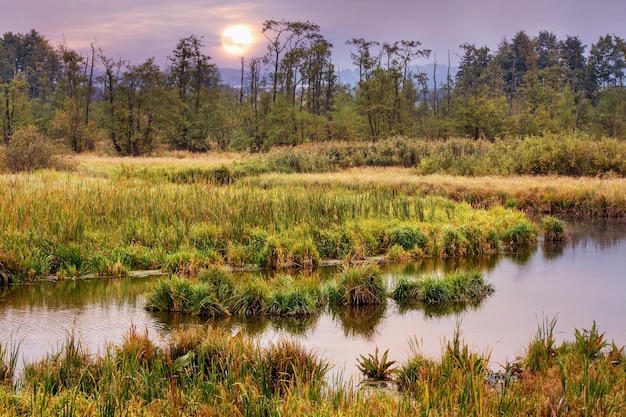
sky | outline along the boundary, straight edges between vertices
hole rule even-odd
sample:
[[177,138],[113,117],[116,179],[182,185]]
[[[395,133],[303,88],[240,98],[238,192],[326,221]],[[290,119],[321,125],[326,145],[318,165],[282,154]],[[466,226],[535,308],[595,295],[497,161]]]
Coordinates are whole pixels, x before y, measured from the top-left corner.
[[494,49],[504,39],[510,39],[521,29],[532,37],[542,30],[554,32],[560,40],[567,35],[578,36],[588,47],[600,37],[611,33],[626,39],[626,1],[620,0],[284,0],[1,0],[0,21],[0,36],[6,32],[26,33],[34,28],[55,46],[63,42],[69,47],[86,55],[92,42],[109,58],[123,59],[136,66],[152,56],[160,66],[164,66],[179,40],[192,35],[203,36],[204,50],[220,68],[239,68],[240,57],[225,52],[221,40],[224,29],[230,25],[243,24],[250,26],[255,42],[243,55],[247,58],[265,55],[267,42],[261,33],[262,22],[268,19],[311,22],[319,25],[323,36],[333,44],[333,62],[343,69],[352,66],[350,57],[351,47],[344,43],[353,37],[382,42],[406,40],[421,41],[422,47],[434,51],[426,64],[437,60],[439,65],[447,65],[449,55],[453,65],[458,61],[459,45],[466,42]]

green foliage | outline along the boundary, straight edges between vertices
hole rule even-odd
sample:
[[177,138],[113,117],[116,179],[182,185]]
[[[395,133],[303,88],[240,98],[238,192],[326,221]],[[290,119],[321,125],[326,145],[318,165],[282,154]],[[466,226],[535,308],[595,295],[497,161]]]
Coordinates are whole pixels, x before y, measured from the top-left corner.
[[369,380],[382,381],[387,381],[391,379],[396,370],[395,368],[392,368],[396,361],[388,361],[388,349],[379,357],[378,347],[376,347],[374,354],[368,354],[368,356],[360,355],[360,359],[357,360],[357,367],[362,374]]
[[56,146],[33,126],[27,126],[18,129],[13,133],[3,153],[1,163],[5,168],[11,172],[20,172],[25,171],[29,172],[34,170],[48,168],[58,168],[62,167],[61,161],[58,156],[58,150]]
[[351,266],[344,267],[340,273],[336,289],[337,298],[333,297],[331,301],[341,305],[352,306],[356,306],[376,304],[384,304],[386,297],[386,289],[382,277],[382,273],[377,265],[367,264]]
[[411,250],[417,248],[424,248],[427,243],[427,237],[425,233],[419,230],[412,228],[408,226],[400,227],[391,230],[390,233],[391,240],[390,244],[393,245],[397,244],[406,250]]
[[564,225],[564,221],[555,217],[551,216],[547,216],[542,218],[542,227],[545,241],[555,242],[560,241],[564,241],[566,238],[566,234]]
[[556,343],[554,337],[554,331],[557,321],[556,316],[551,319],[545,318],[543,323],[539,324],[537,333],[527,348],[524,364],[531,372],[541,371],[546,369],[553,364],[556,356]]
[[283,288],[273,292],[267,308],[268,315],[287,316],[305,316],[315,314],[319,312],[317,301],[307,289],[293,288]]
[[492,285],[485,282],[480,272],[470,271],[468,272],[459,272],[446,275],[442,277],[436,276],[428,276],[415,280],[416,279],[401,278],[391,293],[391,297],[402,306],[405,306],[418,303],[423,303],[427,305],[435,305],[451,303],[459,303],[478,302],[493,293],[494,289]]
[[503,233],[502,240],[503,244],[514,250],[525,249],[533,246],[536,242],[537,232],[535,226],[529,221],[525,220],[518,223]]

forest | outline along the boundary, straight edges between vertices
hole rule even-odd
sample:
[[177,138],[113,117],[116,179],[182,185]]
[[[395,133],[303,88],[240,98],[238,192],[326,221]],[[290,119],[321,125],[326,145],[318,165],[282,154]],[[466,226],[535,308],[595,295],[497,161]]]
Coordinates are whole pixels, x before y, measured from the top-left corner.
[[521,30],[510,40],[501,40],[496,50],[470,43],[461,44],[457,71],[440,80],[433,74],[416,71],[415,61],[429,61],[433,52],[415,40],[400,40],[390,43],[354,38],[345,41],[351,48],[350,58],[360,74],[357,86],[340,84],[332,58],[333,44],[325,38],[319,25],[306,21],[266,20],[261,29],[267,43],[266,56],[241,58],[241,85],[226,86],[211,58],[203,53],[203,37],[193,34],[178,40],[162,69],[153,57],[137,65],[109,56],[93,42],[89,54],[80,53],[61,43],[55,45],[34,29],[25,34],[6,32],[0,39],[0,132],[7,149],[13,141],[34,140],[76,153],[97,150],[113,155],[146,155],[161,148],[198,152],[225,150],[260,152],[276,147],[329,141],[370,142],[399,137],[444,141],[453,138],[480,139],[493,142],[549,135],[580,135],[593,140],[626,138],[626,92],[623,84],[626,65],[626,41],[609,33],[587,48],[576,35],[560,39],[551,31],[541,31],[534,37]]

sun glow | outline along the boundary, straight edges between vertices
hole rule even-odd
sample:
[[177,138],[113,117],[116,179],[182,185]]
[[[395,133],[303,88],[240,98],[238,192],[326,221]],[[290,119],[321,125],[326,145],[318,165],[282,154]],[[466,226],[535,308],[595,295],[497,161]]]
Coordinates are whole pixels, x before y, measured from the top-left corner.
[[222,45],[225,51],[230,54],[240,56],[244,54],[253,42],[254,40],[249,27],[245,25],[234,25],[226,28],[222,35]]

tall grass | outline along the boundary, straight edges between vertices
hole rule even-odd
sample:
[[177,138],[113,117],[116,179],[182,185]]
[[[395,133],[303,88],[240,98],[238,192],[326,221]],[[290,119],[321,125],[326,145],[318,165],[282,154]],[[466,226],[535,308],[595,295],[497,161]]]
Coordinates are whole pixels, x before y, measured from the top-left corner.
[[357,260],[386,254],[396,244],[411,256],[464,256],[498,251],[507,231],[526,220],[522,212],[498,208],[479,210],[438,197],[423,197],[414,189],[403,190],[381,184],[347,185],[339,183],[299,184],[295,177],[286,181],[251,179],[221,186],[199,183],[180,183],[120,177],[90,177],[80,170],[73,173],[41,171],[28,175],[0,176],[0,276],[3,282],[15,282],[41,279],[50,274],[70,277],[93,273],[100,275],[122,275],[133,269],[162,269],[192,277],[199,269],[222,264],[238,267],[255,266],[277,268],[288,266],[314,267],[325,259]]
[[[190,277],[199,269],[224,263],[236,267],[315,266],[327,259],[358,260],[383,255],[399,258],[432,256],[459,257],[496,252],[504,248],[521,249],[535,244],[537,232],[517,209],[537,212],[613,216],[626,216],[623,174],[623,147],[619,142],[575,137],[545,137],[487,143],[466,141],[428,142],[399,138],[374,144],[330,144],[292,149],[279,149],[254,158],[227,157],[205,164],[193,160],[96,160],[87,156],[74,172],[38,171],[27,174],[5,174],[0,177],[0,277],[2,283],[39,280],[51,274],[63,277],[122,275],[137,269],[163,269]],[[462,178],[437,175],[422,177],[404,168],[362,168],[334,173],[338,168],[379,167],[417,167],[417,172],[505,175],[530,174],[534,177],[500,177]],[[433,169],[432,155],[451,156],[451,167]],[[594,178],[535,177],[539,175],[594,175]],[[275,172],[328,173],[295,176]],[[471,160],[475,166],[461,168]]]
[[[330,364],[315,353],[290,340],[279,340],[262,346],[242,333],[234,335],[224,329],[196,325],[177,329],[162,343],[155,343],[147,333],[131,329],[120,345],[112,345],[102,354],[90,354],[71,334],[59,351],[35,363],[27,363],[18,384],[0,384],[0,415],[54,415],[77,416],[128,415],[158,416],[165,415],[322,415],[475,416],[564,415],[597,416],[621,416],[626,395],[626,368],[623,354],[599,342],[603,334],[594,323],[590,330],[576,331],[575,339],[558,345],[552,341],[552,359],[537,367],[525,356],[509,371],[495,372],[489,368],[489,353],[479,353],[464,342],[460,328],[456,329],[450,341],[444,341],[440,356],[428,357],[421,353],[415,340],[409,341],[410,357],[391,373],[393,358],[376,354],[359,358],[374,375],[392,379],[399,390],[356,387],[339,377],[331,381],[325,378]],[[537,338],[546,339],[554,329],[554,320],[546,320]]]
[[329,300],[332,304],[348,306],[379,305],[384,303],[386,299],[386,287],[383,281],[381,270],[376,265],[368,264],[344,267],[341,271],[338,278],[339,280],[335,288],[328,288]]

